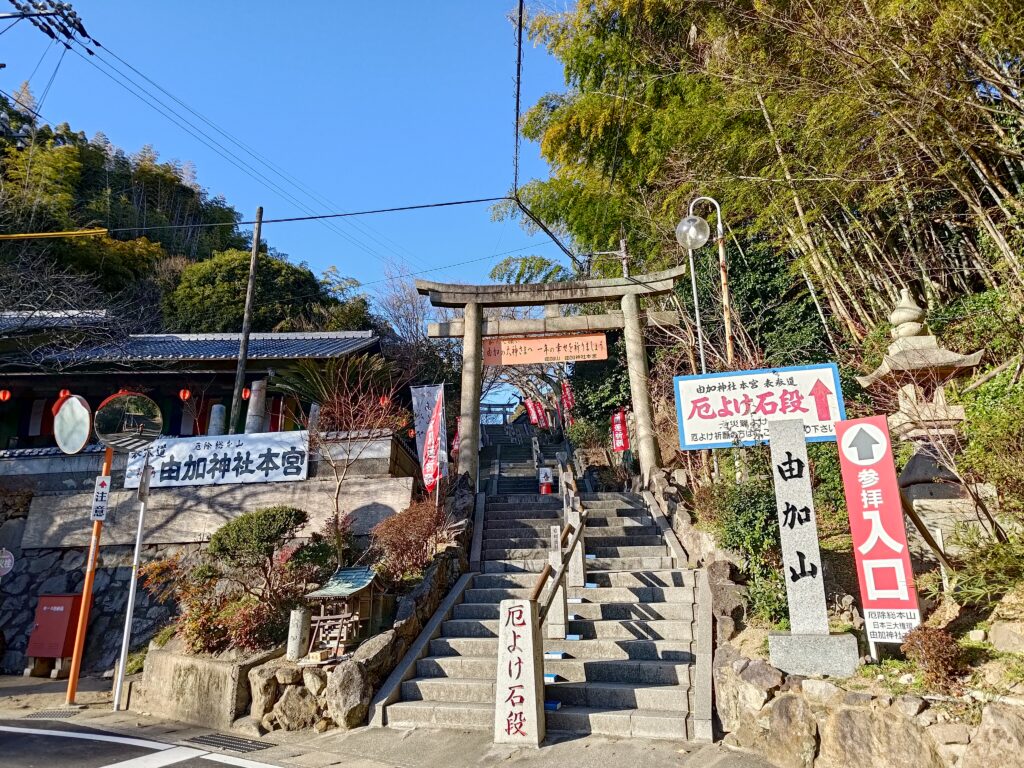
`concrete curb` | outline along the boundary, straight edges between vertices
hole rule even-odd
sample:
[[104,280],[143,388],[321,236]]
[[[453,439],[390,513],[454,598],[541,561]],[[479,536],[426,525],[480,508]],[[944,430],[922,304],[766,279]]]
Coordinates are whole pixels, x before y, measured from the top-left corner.
[[695,681],[693,719],[693,740],[697,742],[713,742],[713,634],[713,616],[712,595],[706,570],[700,568],[696,573],[696,599],[697,621]]
[[665,515],[664,511],[658,503],[653,493],[646,490],[641,494],[648,509],[659,528],[665,541],[669,548],[676,563],[677,568],[692,567],[693,562],[681,544],[676,533]]
[[435,613],[412,644],[405,655],[386,680],[371,702],[368,715],[369,726],[381,727],[386,724],[385,708],[400,698],[402,682],[415,676],[416,662],[423,657],[431,640],[439,636],[442,623],[448,618],[454,605],[461,601],[464,592],[477,574],[470,572],[462,576],[439,606]]

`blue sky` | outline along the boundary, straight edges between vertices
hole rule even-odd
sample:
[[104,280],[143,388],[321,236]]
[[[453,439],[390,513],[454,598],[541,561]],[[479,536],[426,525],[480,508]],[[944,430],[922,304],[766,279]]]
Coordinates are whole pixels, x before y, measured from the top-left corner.
[[[131,153],[150,143],[164,160],[194,161],[200,185],[230,201],[248,221],[260,204],[269,218],[504,195],[511,187],[515,50],[514,26],[507,20],[514,0],[445,0],[441,2],[317,2],[296,4],[186,0],[141,3],[136,0],[77,0],[74,4],[90,33],[108,49],[315,192],[320,201],[287,187],[304,207],[282,198],[137,99],[76,55],[66,54],[39,112],[53,122],[65,121],[90,136],[102,130],[114,144]],[[494,256],[486,260],[424,275],[445,281],[486,282],[487,271],[508,251],[558,256],[560,252],[543,235],[529,236],[514,222],[492,222],[488,204],[349,219],[334,226],[345,235],[317,222],[270,225],[263,230],[269,244],[319,272],[331,265],[375,289],[389,261],[414,271]],[[30,86],[38,100],[55,69],[62,50],[25,21],[0,37],[0,88],[11,93],[35,70]],[[527,46],[524,59],[523,108],[546,92],[563,88],[561,66],[544,51]],[[520,178],[544,177],[548,172],[536,145],[523,143]],[[259,163],[245,156],[260,172],[287,186]]]

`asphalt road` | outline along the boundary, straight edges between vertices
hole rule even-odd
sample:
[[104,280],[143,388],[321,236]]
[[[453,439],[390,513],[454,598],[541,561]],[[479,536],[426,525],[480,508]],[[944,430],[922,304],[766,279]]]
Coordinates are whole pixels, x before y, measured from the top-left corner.
[[226,764],[242,768],[274,768],[268,764],[251,759],[210,753],[200,747],[188,747],[162,743],[146,739],[137,739],[61,721],[48,721],[2,720],[0,724],[0,764],[6,768],[121,768],[161,768],[166,765],[175,768],[217,768]]

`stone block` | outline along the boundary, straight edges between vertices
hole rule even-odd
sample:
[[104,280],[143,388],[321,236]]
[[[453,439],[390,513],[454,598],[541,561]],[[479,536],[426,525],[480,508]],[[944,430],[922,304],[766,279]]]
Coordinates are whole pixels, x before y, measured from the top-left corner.
[[304,686],[293,685],[285,688],[280,698],[274,705],[273,713],[277,721],[285,731],[294,731],[311,728],[319,719],[317,698]]
[[836,686],[828,681],[812,678],[807,678],[802,681],[801,686],[801,691],[809,703],[825,706],[840,693],[840,689]]
[[841,707],[833,711],[819,726],[820,739],[819,754],[813,768],[937,768],[946,768],[946,763],[939,754],[931,739],[926,736],[924,730],[912,721],[902,717],[894,717],[890,708],[872,706],[861,708]]
[[495,743],[537,747],[545,739],[545,725],[543,667],[543,642],[537,614],[537,603],[529,600],[501,600],[499,616],[498,661],[498,675],[496,684],[493,734]]
[[937,723],[927,728],[927,732],[934,740],[938,745],[949,744],[968,744],[970,740],[970,733],[968,727],[962,723],[950,722],[945,723]]
[[325,694],[329,716],[339,727],[350,729],[362,725],[367,715],[371,697],[371,691],[362,668],[359,664],[350,659],[341,663],[330,673]]
[[917,716],[925,709],[926,705],[925,701],[921,697],[906,695],[898,697],[895,702],[895,706],[905,715],[910,718]]
[[327,672],[318,667],[307,667],[302,670],[302,679],[305,686],[313,695],[318,697],[325,691],[327,684]]
[[273,660],[265,664],[252,668],[247,675],[251,697],[251,708],[250,713],[252,717],[258,720],[271,711],[278,695],[278,685],[276,677],[276,670],[280,663],[279,660]]
[[296,685],[302,682],[303,676],[303,670],[299,667],[288,664],[283,664],[275,669],[275,675],[277,683],[283,686]]
[[958,768],[1005,768],[1024,766],[1024,713],[1017,707],[999,704],[989,704],[983,708],[981,722],[961,760]]
[[771,702],[768,708],[767,732],[759,751],[769,761],[780,768],[812,768],[817,750],[818,742],[818,728],[817,721],[807,702],[798,696],[791,694],[783,694]]
[[967,636],[968,640],[972,642],[978,642],[976,643],[984,642],[986,638],[986,634],[985,630],[979,629],[968,631]]
[[1024,653],[1024,623],[1008,621],[994,621],[991,626],[989,633],[989,640],[996,650],[1003,652]]
[[788,673],[809,676],[825,676],[843,678],[852,676],[858,668],[860,661],[856,636],[844,633],[831,635],[799,635],[787,633],[770,633],[769,638],[769,653],[772,665]]

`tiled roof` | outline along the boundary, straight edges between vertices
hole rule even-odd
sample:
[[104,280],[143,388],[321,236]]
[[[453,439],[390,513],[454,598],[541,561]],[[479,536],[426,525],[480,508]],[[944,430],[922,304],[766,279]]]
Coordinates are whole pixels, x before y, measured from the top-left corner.
[[[77,350],[71,355],[76,363],[152,361],[205,360],[232,360],[238,358],[240,334],[236,333],[166,334],[132,335],[120,343],[88,349]],[[339,357],[373,348],[380,341],[372,331],[339,331],[334,332],[276,333],[251,333],[247,357],[251,360],[299,359],[308,358],[320,359]]]
[[32,311],[0,311],[0,334],[33,332],[42,330],[61,329],[74,329],[83,327],[100,325],[108,320],[106,310],[34,310]]
[[357,567],[337,570],[321,588],[306,595],[306,599],[333,599],[347,597],[369,586],[375,577],[374,571],[368,567]]

